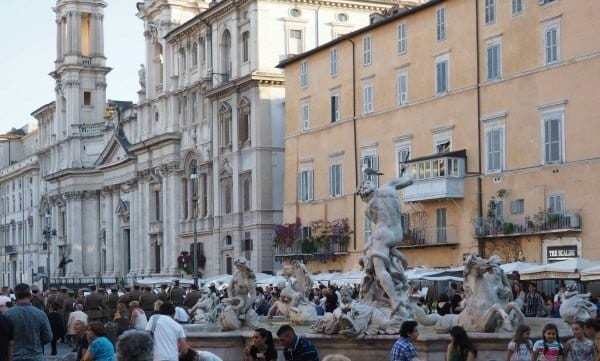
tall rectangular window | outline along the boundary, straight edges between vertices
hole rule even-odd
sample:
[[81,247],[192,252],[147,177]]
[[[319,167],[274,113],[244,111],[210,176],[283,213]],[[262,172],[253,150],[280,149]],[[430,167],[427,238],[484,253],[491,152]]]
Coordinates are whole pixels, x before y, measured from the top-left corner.
[[544,163],[555,163],[562,162],[563,158],[563,138],[562,134],[563,128],[563,112],[556,112],[545,115],[542,120],[543,126],[543,136],[544,156],[543,154]]
[[342,164],[334,164],[329,166],[329,195],[332,197],[338,197],[342,195]]
[[305,60],[301,62],[300,69],[300,79],[301,87],[303,88],[307,88],[308,86],[308,62],[309,61]]
[[[362,167],[371,168],[369,169],[377,170],[379,169],[378,164],[378,159],[377,155],[371,154],[372,155],[367,155],[363,156],[362,161]],[[367,174],[364,172],[362,172],[362,181],[370,181],[377,185],[378,183],[378,175],[374,174]]]
[[511,14],[513,17],[516,16],[521,15],[523,12],[523,0],[511,0]]
[[249,42],[250,32],[246,31],[242,33],[242,61],[244,62],[248,62],[249,60]]
[[405,23],[400,23],[397,28],[398,48],[398,53],[399,55],[406,54],[407,50],[407,24]]
[[374,106],[373,102],[374,100],[373,93],[374,93],[373,89],[373,85],[372,83],[368,83],[363,85],[363,114],[368,114],[373,112],[374,110]]
[[436,241],[439,243],[447,243],[447,208],[436,208]]
[[299,54],[303,52],[303,34],[302,30],[295,29],[291,29],[290,31],[289,29],[288,48],[288,54]]
[[501,46],[500,42],[495,42],[488,45],[486,49],[486,54],[487,62],[486,60],[487,70],[487,80],[489,81],[499,79],[501,78]]
[[485,2],[485,24],[488,25],[492,24],[496,22],[496,1],[494,0],[484,0]]
[[302,131],[306,131],[310,129],[310,110],[309,103],[305,102],[301,104],[301,127]]
[[[402,145],[398,145],[396,149],[397,161],[397,172],[398,176],[401,176],[401,171],[402,167],[405,163],[407,161],[410,159],[410,153],[411,145],[409,144],[404,144]],[[406,172],[408,172],[409,171],[407,167]]]
[[298,197],[300,202],[304,202],[309,201],[313,199],[313,170],[306,170],[299,173],[298,179]]
[[556,194],[552,195],[549,195],[547,201],[548,210],[549,210],[551,214],[563,214],[564,212],[563,195],[561,194]]
[[330,119],[332,123],[340,120],[340,95],[338,94],[334,94],[330,96],[331,115],[331,119]]
[[440,58],[436,63],[435,76],[436,74],[436,94],[439,95],[444,94],[448,92],[449,76],[449,62],[448,58]]
[[504,148],[504,129],[500,127],[496,128],[493,128],[486,131],[486,141],[487,163],[487,172],[500,172],[503,170]]
[[367,66],[372,64],[372,39],[371,35],[367,35],[363,37],[363,66]]
[[91,92],[87,91],[84,91],[83,96],[83,105],[88,106],[92,105],[91,96]]
[[333,47],[330,51],[330,74],[333,78],[334,77],[338,75],[338,49]]
[[397,105],[403,105],[408,103],[408,76],[407,72],[402,72],[397,75]]
[[544,28],[544,61],[545,65],[549,65],[555,63],[559,61],[560,53],[560,24],[554,24]]
[[438,42],[440,42],[445,41],[447,36],[446,33],[446,9],[443,7],[436,10],[436,38]]

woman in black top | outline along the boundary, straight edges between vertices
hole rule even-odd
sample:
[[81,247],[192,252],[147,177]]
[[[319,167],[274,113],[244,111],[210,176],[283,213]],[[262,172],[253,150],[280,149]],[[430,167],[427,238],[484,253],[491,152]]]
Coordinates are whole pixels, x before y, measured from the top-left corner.
[[253,337],[252,335],[253,344],[246,347],[245,352],[244,361],[268,361],[277,360],[277,352],[274,345],[273,337],[271,332],[263,328],[259,328],[254,331]]
[[50,306],[50,311],[48,315],[48,319],[50,324],[53,336],[51,343],[51,355],[57,355],[57,341],[62,338],[65,334],[65,330],[63,321],[62,317],[58,312],[59,307],[57,303],[52,303]]

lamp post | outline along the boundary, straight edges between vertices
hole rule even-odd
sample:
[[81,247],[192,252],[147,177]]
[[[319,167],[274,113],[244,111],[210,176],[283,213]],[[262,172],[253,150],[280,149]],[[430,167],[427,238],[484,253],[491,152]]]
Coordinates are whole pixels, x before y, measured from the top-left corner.
[[50,284],[50,269],[51,247],[51,237],[56,236],[56,230],[51,229],[51,216],[49,210],[45,213],[45,226],[43,230],[43,234],[47,247],[46,272],[46,290],[49,290]]
[[193,209],[192,213],[193,225],[193,233],[194,233],[192,254],[193,262],[193,273],[194,285],[198,287],[198,270],[197,247],[197,218],[196,214],[197,204],[197,185],[198,177],[196,164],[194,163],[192,167],[192,172],[190,178],[192,182],[192,186],[193,190],[192,197]]

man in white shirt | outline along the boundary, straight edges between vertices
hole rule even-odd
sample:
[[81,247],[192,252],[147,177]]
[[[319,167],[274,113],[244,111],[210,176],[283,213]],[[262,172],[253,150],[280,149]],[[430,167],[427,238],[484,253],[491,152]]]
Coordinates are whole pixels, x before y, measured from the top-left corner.
[[175,312],[175,308],[173,304],[166,302],[160,306],[158,314],[151,317],[146,327],[146,331],[150,332],[153,336],[154,343],[153,350],[153,361],[179,361],[179,350],[183,353],[187,352],[188,346],[186,340],[186,336],[183,327],[173,319]]
[[183,307],[177,306],[175,308],[175,313],[174,320],[180,323],[181,324],[188,324],[190,320],[190,317],[186,310]]

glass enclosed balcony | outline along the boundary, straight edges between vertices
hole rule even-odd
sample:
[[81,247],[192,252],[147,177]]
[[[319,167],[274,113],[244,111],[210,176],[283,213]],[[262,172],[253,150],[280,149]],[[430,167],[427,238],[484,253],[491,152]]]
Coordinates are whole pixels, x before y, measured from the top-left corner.
[[442,153],[424,157],[416,158],[408,161],[408,167],[407,171],[410,171],[413,177],[414,184],[403,189],[403,201],[407,202],[424,201],[451,198],[464,198],[464,178],[466,170],[466,150],[458,150],[460,151]]

